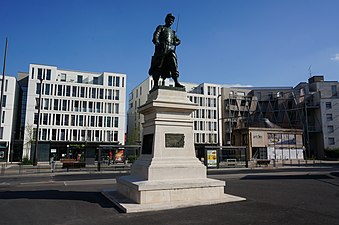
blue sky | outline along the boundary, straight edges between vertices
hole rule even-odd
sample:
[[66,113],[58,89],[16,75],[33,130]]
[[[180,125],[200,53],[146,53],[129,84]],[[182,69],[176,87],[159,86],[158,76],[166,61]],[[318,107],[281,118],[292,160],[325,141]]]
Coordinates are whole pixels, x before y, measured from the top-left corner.
[[[259,86],[293,86],[308,79],[310,65],[312,74],[325,74],[325,80],[338,80],[339,64],[339,0],[214,0],[204,1],[182,0],[123,0],[59,0],[55,1],[39,0],[0,0],[0,48],[1,72],[6,35],[9,41],[6,75],[16,75],[18,71],[28,71],[30,63],[53,65],[63,69],[71,69],[83,71],[101,72],[105,71],[127,73],[128,92],[146,78],[154,48],[151,39],[156,26],[163,23],[167,13],[172,12],[176,17],[180,17],[178,35],[182,43],[177,49],[179,63],[180,81],[198,83],[206,82],[224,84],[237,84]],[[172,26],[175,30],[176,23]]]

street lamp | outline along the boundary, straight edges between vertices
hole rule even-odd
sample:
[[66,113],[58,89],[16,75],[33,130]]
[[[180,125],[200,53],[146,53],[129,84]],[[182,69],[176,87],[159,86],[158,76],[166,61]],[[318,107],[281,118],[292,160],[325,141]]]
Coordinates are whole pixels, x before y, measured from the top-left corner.
[[37,124],[36,137],[34,157],[33,158],[33,165],[36,166],[38,161],[38,149],[39,133],[40,118],[41,110],[41,103],[42,87],[43,79],[40,75],[38,78],[40,82],[39,98],[38,101],[38,107]]

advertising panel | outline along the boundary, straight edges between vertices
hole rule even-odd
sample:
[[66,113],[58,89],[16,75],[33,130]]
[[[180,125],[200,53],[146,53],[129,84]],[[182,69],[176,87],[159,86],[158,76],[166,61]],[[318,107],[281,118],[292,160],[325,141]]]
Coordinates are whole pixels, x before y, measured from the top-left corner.
[[217,167],[217,150],[207,150],[207,167]]

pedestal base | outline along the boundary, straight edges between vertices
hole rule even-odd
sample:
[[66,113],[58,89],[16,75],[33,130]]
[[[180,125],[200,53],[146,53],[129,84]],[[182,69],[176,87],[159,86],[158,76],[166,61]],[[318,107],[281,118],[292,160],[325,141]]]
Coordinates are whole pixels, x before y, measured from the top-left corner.
[[188,207],[202,205],[206,205],[231,202],[242,201],[247,199],[231,195],[224,194],[224,188],[225,182],[206,178],[205,179],[183,180],[161,182],[155,181],[138,181],[135,177],[129,176],[124,176],[117,179],[118,190],[104,190],[103,194],[125,213],[151,211]]

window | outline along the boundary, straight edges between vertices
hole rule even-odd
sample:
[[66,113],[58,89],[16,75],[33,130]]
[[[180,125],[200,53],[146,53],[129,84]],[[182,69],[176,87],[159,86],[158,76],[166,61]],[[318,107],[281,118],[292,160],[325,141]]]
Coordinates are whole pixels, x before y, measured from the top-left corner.
[[99,80],[98,77],[94,77],[93,80],[93,84],[99,84]]
[[65,129],[61,129],[60,132],[60,140],[64,141],[65,139],[65,135],[66,137],[65,133]]
[[1,121],[2,120],[1,122],[4,123],[5,121],[5,111],[4,112],[3,110],[2,115]]
[[43,123],[44,125],[48,125],[48,115],[49,114],[45,113],[43,115]]
[[329,137],[328,140],[328,145],[335,145],[335,139],[333,137]]
[[77,112],[79,111],[79,102],[80,101],[76,100],[74,102],[74,111]]
[[78,87],[74,86],[72,88],[72,97],[76,97],[77,92],[77,88]]
[[66,96],[70,96],[71,88],[72,87],[67,85],[66,88]]
[[116,85],[114,86],[120,87],[120,77],[116,77]]
[[84,97],[85,95],[85,87],[80,87],[80,97]]
[[104,89],[100,88],[102,89],[99,89],[99,98],[102,99],[104,98]]
[[117,142],[118,140],[118,131],[114,131],[113,141]]
[[42,135],[41,139],[43,140],[47,140],[47,129],[42,129]]
[[75,126],[75,119],[76,121],[75,115],[71,115],[71,126]]
[[106,121],[107,119],[106,123],[106,127],[111,127],[111,117],[107,116],[109,117],[106,117]]
[[115,106],[115,114],[119,114],[119,103],[116,103]]
[[61,117],[61,115],[60,114],[56,114],[55,126],[56,125],[60,125]]
[[333,133],[334,131],[334,127],[331,125],[330,125],[327,127],[328,133]]
[[2,107],[6,107],[7,97],[6,95],[3,95],[3,98]]
[[58,99],[54,99],[54,105],[53,109],[56,110],[58,110],[58,104],[59,100]]
[[58,85],[58,90],[57,94],[58,96],[62,96],[62,85]]
[[327,102],[325,103],[326,105],[326,109],[331,109],[332,107],[331,102]]
[[337,86],[336,85],[332,85],[331,88],[332,92],[332,96],[337,96]]
[[115,100],[119,100],[119,90],[116,90],[115,99]]
[[67,114],[66,113],[65,118],[64,125],[67,126],[69,125],[69,115]]
[[50,84],[45,84],[45,95],[50,95]]
[[56,140],[56,132],[57,130],[56,129],[52,129],[52,140]]
[[108,86],[113,86],[113,77],[112,76],[108,76]]
[[83,76],[82,75],[78,75],[77,78],[77,83],[83,83]]
[[34,67],[32,67],[31,79],[34,79]]
[[51,80],[51,70],[49,69],[47,69],[46,78],[46,80]]
[[41,90],[41,83],[37,83],[36,86],[36,94],[39,94]]
[[44,104],[43,108],[46,110],[50,109],[49,108],[49,99],[44,99]]
[[41,79],[42,79],[43,71],[43,69],[42,68],[38,68],[38,77],[36,78]]
[[96,98],[96,88],[92,88],[92,98]]
[[332,121],[333,119],[333,118],[332,114],[326,114],[326,120],[328,121]]
[[66,111],[67,109],[67,100],[62,100],[62,111]]
[[118,128],[119,118],[118,117],[114,117],[114,127]]

